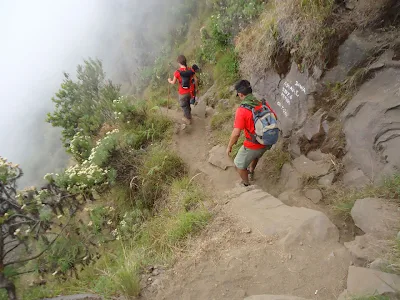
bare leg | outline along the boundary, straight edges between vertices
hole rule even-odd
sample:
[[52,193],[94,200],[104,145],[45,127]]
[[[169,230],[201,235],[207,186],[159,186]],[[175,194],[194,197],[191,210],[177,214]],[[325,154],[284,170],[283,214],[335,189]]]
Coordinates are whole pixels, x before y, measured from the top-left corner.
[[258,163],[259,159],[257,158],[258,159],[254,159],[251,163],[249,167],[249,171],[251,172],[255,172],[254,171]]
[[250,184],[249,181],[248,175],[248,171],[246,168],[245,170],[236,168],[236,169],[240,176],[242,180],[242,181],[245,185],[249,185]]

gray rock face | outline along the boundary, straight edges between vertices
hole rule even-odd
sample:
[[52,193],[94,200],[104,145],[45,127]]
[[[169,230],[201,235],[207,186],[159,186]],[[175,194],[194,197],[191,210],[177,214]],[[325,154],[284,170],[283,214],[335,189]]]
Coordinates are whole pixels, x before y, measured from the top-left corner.
[[276,112],[281,123],[281,128],[285,137],[293,128],[299,128],[306,121],[308,109],[314,105],[314,100],[311,95],[316,89],[316,80],[309,76],[308,72],[301,73],[298,69],[297,65],[293,63],[289,72],[286,78],[282,79],[275,73],[269,73],[264,76],[252,76],[251,80],[253,90],[257,96],[266,98]]
[[400,290],[400,276],[386,273],[371,269],[351,266],[349,268],[347,283],[347,291],[349,295],[363,296],[378,295],[396,295],[396,290]]
[[358,227],[366,233],[381,239],[395,237],[397,232],[396,229],[399,223],[400,218],[400,214],[398,206],[384,199],[374,198],[367,198],[363,199],[360,199],[356,201],[351,211],[351,215],[357,227]]
[[355,97],[351,100],[342,114],[343,129],[346,136],[347,146],[347,161],[351,161],[353,166],[361,169],[368,178],[378,180],[384,175],[391,174],[400,166],[400,155],[398,155],[398,149],[400,149],[400,84],[400,69],[387,68],[381,71],[372,79],[362,85]]
[[307,154],[307,158],[308,158],[313,161],[319,161],[323,160],[328,161],[329,159],[329,155],[321,152],[321,150],[317,149],[319,150],[311,151]]
[[320,133],[321,129],[323,130],[321,127],[322,119],[325,114],[326,114],[324,110],[323,109],[319,109],[316,113],[307,120],[302,129],[302,131],[306,137],[309,141],[313,139],[316,135]]
[[381,270],[390,264],[389,262],[381,258],[377,258],[370,264],[369,268],[380,271]]
[[309,245],[318,245],[322,243],[337,243],[339,236],[338,229],[332,223],[327,216],[321,212],[301,207],[291,207],[284,204],[276,198],[260,190],[256,189],[251,191],[241,190],[242,194],[236,195],[236,197],[229,202],[229,206],[234,212],[239,214],[249,223],[250,227],[256,229],[267,237],[277,237],[286,250],[293,247],[298,248],[299,243],[303,242]]
[[256,295],[245,298],[244,300],[306,300],[306,299],[293,296],[277,295]]
[[301,188],[302,186],[302,175],[296,170],[292,167],[290,163],[285,163],[282,168],[279,183],[282,186],[287,190],[296,190]]
[[374,48],[376,44],[369,41],[365,38],[358,32],[353,32],[343,44],[339,48],[337,66],[326,72],[325,76],[322,78],[326,82],[336,82],[344,80],[350,71],[355,67],[359,65],[365,61],[368,57],[370,51]]
[[233,161],[227,157],[226,152],[226,147],[225,147],[221,145],[217,145],[212,148],[209,152],[209,158],[208,162],[213,165],[225,170],[229,167],[233,167],[234,165]]
[[301,174],[303,174],[307,176],[318,177],[325,175],[329,172],[331,165],[329,162],[320,161],[316,162],[312,161],[303,155],[292,161],[294,162],[292,162],[295,169]]
[[322,196],[323,196],[320,190],[318,189],[307,189],[305,192],[305,196],[309,199],[314,203],[318,203],[322,200]]
[[370,180],[364,174],[361,170],[357,169],[353,169],[353,170],[343,175],[343,182],[346,186],[357,187],[362,187],[370,183]]
[[362,236],[357,236],[354,241],[349,242],[345,242],[344,245],[349,251],[353,257],[353,261],[356,266],[366,267],[370,263],[374,261],[374,260],[387,254],[390,249],[390,246],[388,242],[384,240],[379,240],[375,237],[369,234],[366,234]]
[[329,173],[331,174],[328,174],[324,176],[323,176],[318,180],[318,184],[324,186],[331,186],[334,179],[335,174],[333,173]]

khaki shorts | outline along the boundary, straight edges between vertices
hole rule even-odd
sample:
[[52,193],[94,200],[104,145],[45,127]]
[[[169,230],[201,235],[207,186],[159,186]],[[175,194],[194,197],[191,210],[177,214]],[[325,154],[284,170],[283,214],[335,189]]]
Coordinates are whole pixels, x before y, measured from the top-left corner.
[[266,146],[265,148],[254,150],[242,146],[238,152],[234,160],[234,163],[237,168],[242,170],[246,170],[249,166],[250,164],[253,160],[261,158],[264,153],[272,147],[270,146]]

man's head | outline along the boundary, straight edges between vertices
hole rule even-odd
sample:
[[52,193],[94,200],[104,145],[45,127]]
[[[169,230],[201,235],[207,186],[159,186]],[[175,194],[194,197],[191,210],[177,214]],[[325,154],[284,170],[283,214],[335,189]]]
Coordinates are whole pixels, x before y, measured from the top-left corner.
[[177,62],[182,66],[187,67],[187,61],[185,56],[183,55],[179,55],[177,59]]
[[235,85],[235,89],[237,93],[237,96],[242,100],[248,95],[252,93],[252,88],[250,82],[246,80],[239,80]]

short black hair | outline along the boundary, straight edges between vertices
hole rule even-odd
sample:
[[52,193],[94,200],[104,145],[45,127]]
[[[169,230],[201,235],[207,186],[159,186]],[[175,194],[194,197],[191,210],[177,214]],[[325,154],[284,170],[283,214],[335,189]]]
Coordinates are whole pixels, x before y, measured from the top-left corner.
[[197,64],[193,64],[192,67],[192,69],[196,72],[198,72],[200,69]]
[[252,93],[253,92],[252,89],[250,82],[247,80],[239,80],[235,85],[235,89],[237,93],[240,93],[246,96],[247,95]]

